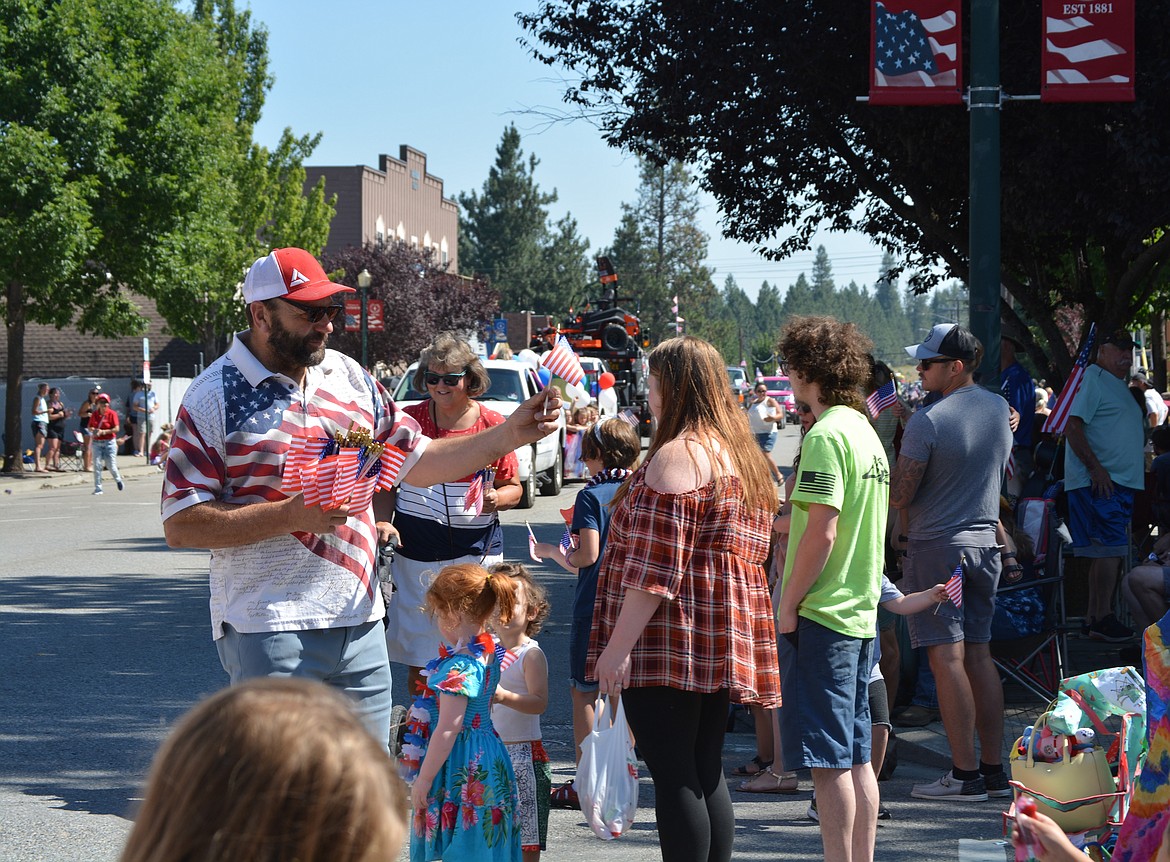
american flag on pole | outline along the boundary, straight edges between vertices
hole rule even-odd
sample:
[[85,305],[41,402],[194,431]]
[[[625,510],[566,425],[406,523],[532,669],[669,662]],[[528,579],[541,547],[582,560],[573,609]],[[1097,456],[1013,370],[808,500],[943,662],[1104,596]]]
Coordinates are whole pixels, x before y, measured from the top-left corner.
[[957,104],[962,102],[961,63],[960,52],[962,42],[960,6],[958,0],[872,0],[872,38],[871,43],[870,102],[874,104],[897,105]]
[[536,539],[529,523],[525,520],[525,525],[528,532],[529,544],[529,553],[532,560],[536,562],[542,562],[541,558],[536,553]]
[[558,334],[553,350],[543,355],[541,364],[553,374],[574,385],[579,385],[585,379],[585,373],[576,355],[565,337]]
[[961,608],[963,601],[963,580],[962,561],[959,562],[951,576],[944,584],[944,588],[950,601],[957,607]]
[[866,405],[871,417],[875,418],[883,411],[897,402],[896,388],[893,380],[889,380],[866,398]]
[[559,545],[562,551],[566,556],[574,550],[572,535],[568,526],[567,525],[561,537]]
[[626,422],[634,428],[639,428],[639,420],[637,415],[632,408],[625,408],[616,417]]
[[1135,68],[1135,4],[1132,0],[1108,3],[1069,3],[1065,0],[1044,0],[1044,14],[1041,97],[1045,101],[1133,101]]
[[1058,395],[1056,407],[1051,411],[1044,424],[1042,432],[1057,435],[1062,434],[1065,430],[1073,402],[1081,384],[1095,340],[1096,325],[1094,322],[1090,327],[1085,343],[1076,360],[1072,371]]
[[485,471],[481,470],[475,474],[474,478],[470,484],[464,499],[464,505],[466,509],[474,511],[476,516],[482,515],[483,511],[484,479],[484,475]]

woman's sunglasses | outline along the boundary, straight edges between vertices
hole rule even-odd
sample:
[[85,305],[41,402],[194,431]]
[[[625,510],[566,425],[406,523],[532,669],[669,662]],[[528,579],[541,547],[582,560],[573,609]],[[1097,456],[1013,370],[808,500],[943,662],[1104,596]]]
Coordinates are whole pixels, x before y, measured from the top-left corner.
[[457,386],[462,378],[467,374],[466,369],[458,373],[440,374],[434,373],[429,371],[424,373],[424,379],[426,384],[432,386],[437,385],[441,382],[445,385],[451,387]]
[[296,308],[305,314],[310,323],[316,324],[326,317],[330,323],[334,323],[345,307],[339,303],[326,306],[312,306],[282,297],[277,297],[283,302]]

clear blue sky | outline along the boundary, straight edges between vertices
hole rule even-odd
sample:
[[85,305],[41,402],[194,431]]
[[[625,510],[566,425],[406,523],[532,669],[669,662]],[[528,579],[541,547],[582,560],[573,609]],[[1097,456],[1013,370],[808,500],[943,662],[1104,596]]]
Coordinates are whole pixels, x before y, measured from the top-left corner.
[[[571,211],[594,253],[609,244],[620,219],[621,203],[635,199],[637,180],[636,161],[603,144],[596,129],[582,122],[550,124],[525,111],[560,108],[560,70],[533,61],[516,40],[523,34],[513,15],[518,8],[534,8],[535,0],[432,0],[428,2],[396,0],[313,0],[242,0],[269,31],[270,70],[276,79],[255,134],[260,144],[274,145],[286,125],[298,134],[322,132],[324,137],[309,163],[325,165],[376,164],[380,152],[396,156],[402,143],[427,153],[429,172],[443,180],[448,198],[483,186],[505,126],[513,121],[521,133],[523,149],[541,160],[534,177],[544,191],[556,190],[560,199],[549,208],[554,220]],[[720,288],[728,272],[753,298],[764,279],[784,290],[802,272],[809,273],[816,244],[825,244],[839,287],[851,281],[873,285],[882,254],[864,236],[820,233],[812,250],[780,262],[767,261],[745,245],[722,238],[714,199],[703,196],[702,226],[710,236],[708,260]]]

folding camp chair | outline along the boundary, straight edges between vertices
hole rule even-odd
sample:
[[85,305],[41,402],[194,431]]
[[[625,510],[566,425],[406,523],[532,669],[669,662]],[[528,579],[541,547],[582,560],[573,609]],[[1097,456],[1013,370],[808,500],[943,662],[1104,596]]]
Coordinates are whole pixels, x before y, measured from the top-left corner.
[[1021,560],[1028,560],[1023,577],[1011,585],[1001,580],[996,599],[996,609],[992,627],[991,655],[1002,679],[1016,683],[1045,703],[1054,698],[1064,677],[1068,627],[1065,610],[1063,548],[1067,535],[1051,497],[1020,499],[1017,510],[1019,555]]

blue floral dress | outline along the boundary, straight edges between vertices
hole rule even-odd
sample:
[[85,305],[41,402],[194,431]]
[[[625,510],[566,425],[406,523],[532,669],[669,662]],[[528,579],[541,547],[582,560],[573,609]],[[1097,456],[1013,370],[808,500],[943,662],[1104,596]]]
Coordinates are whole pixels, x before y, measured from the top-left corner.
[[521,858],[521,834],[517,795],[510,757],[491,722],[491,701],[500,678],[500,660],[491,636],[483,633],[474,642],[454,649],[442,644],[440,656],[429,663],[423,671],[428,686],[415,701],[410,712],[403,752],[406,769],[417,775],[431,731],[438,723],[438,696],[460,696],[468,699],[462,727],[450,754],[436,776],[427,795],[427,809],[413,813],[410,852],[410,862],[426,862],[443,859],[453,862],[518,862]]

